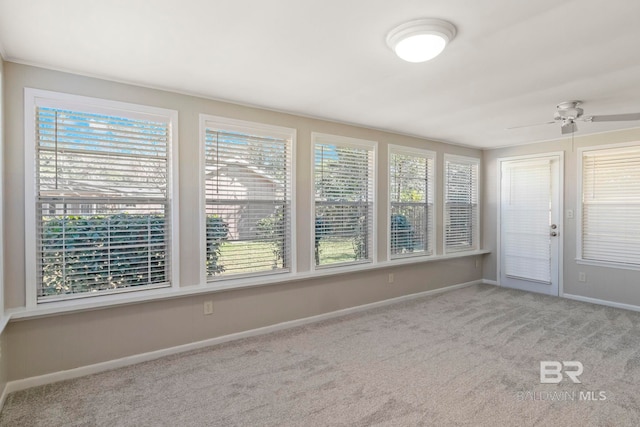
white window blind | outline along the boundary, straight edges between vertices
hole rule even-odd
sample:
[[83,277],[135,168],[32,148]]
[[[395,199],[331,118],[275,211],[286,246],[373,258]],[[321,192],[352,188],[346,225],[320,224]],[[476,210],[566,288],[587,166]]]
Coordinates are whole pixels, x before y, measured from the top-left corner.
[[551,246],[550,227],[552,190],[551,173],[551,161],[547,159],[509,162],[503,163],[502,173],[501,204],[501,224],[504,244],[503,249],[502,267],[507,277],[547,283],[551,283]]
[[293,130],[268,130],[245,127],[227,126],[223,123],[205,122],[205,189],[206,211],[206,275],[209,281],[216,276],[231,276],[264,274],[268,272],[287,272],[291,270],[292,246],[291,228],[292,202],[292,158]]
[[354,139],[317,134],[314,139],[315,225],[315,245],[314,249],[316,266],[363,262],[373,262],[374,207],[374,161],[375,143],[360,141],[354,143]]
[[35,106],[35,199],[37,294],[38,302],[128,290],[145,289],[171,285],[171,234],[170,173],[171,116],[163,117],[124,110],[99,108],[92,105],[56,106],[56,102],[49,100]]
[[640,266],[640,146],[584,151],[582,157],[582,258],[586,260],[600,261],[628,265]]
[[389,185],[390,199],[390,235],[389,242],[391,259],[409,255],[433,255],[433,177],[434,153],[418,151],[408,151],[402,147],[391,146],[390,151],[390,181]]
[[479,188],[478,176],[479,172],[479,160],[475,159],[455,156],[445,155],[445,202],[444,211],[445,233],[445,253],[474,250],[478,250],[479,228],[479,214],[478,210]]

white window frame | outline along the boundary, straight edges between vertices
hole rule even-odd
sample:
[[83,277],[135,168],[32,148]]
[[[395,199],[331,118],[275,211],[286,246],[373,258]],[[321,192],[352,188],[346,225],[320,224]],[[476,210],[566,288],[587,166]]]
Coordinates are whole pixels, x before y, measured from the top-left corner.
[[42,304],[61,306],[78,304],[73,300],[88,298],[97,305],[102,301],[110,301],[114,299],[122,299],[122,294],[134,292],[148,292],[159,289],[153,286],[138,288],[126,288],[107,293],[91,294],[75,294],[71,297],[49,302],[37,302],[37,269],[36,202],[37,198],[36,179],[36,107],[48,107],[117,115],[130,118],[148,119],[152,117],[169,123],[171,139],[168,148],[169,163],[168,178],[168,193],[170,212],[171,235],[167,236],[169,240],[170,260],[170,288],[175,289],[179,287],[180,272],[179,267],[179,235],[178,136],[178,112],[174,110],[58,92],[29,88],[24,88],[25,187],[25,263],[26,307],[32,309]]
[[[199,114],[199,194],[200,264],[200,283],[209,286],[220,286],[235,282],[239,286],[263,281],[265,276],[274,276],[283,277],[295,275],[297,271],[296,242],[295,234],[297,213],[296,208],[296,141],[297,133],[296,129],[261,123],[205,114]],[[206,264],[206,176],[205,168],[206,128],[216,128],[243,133],[250,133],[255,135],[272,136],[281,136],[291,139],[291,168],[288,172],[291,185],[291,195],[290,205],[291,217],[289,222],[291,229],[289,233],[290,263],[289,271],[270,272],[266,271],[240,275],[221,276],[213,280],[207,281]]]
[[577,187],[576,212],[575,216],[577,225],[576,236],[576,260],[577,264],[605,267],[628,270],[640,271],[640,265],[624,263],[617,263],[609,261],[592,260],[583,258],[583,229],[584,225],[583,216],[583,170],[584,164],[583,160],[585,152],[597,151],[601,151],[621,149],[636,147],[640,148],[640,140],[631,142],[608,144],[578,148],[577,153],[578,157],[577,166]]
[[[436,152],[422,149],[390,144],[388,147],[388,188],[387,225],[386,229],[387,233],[387,259],[392,261],[404,258],[417,257],[431,257],[436,255],[436,240],[437,208],[437,199],[436,195],[437,181],[437,157]],[[431,209],[432,221],[431,227],[427,230],[429,237],[428,244],[432,251],[429,253],[425,251],[417,253],[401,254],[393,256],[391,252],[391,211],[392,205],[391,196],[391,160],[392,154],[404,155],[431,159],[432,163],[431,176],[427,177],[428,192],[432,192],[433,202]]]
[[[479,251],[481,247],[480,242],[481,207],[481,176],[481,161],[479,158],[445,153],[443,164],[443,200],[442,213],[443,217],[442,232],[442,237],[443,253],[447,254],[463,253]],[[477,189],[477,209],[478,209],[476,222],[472,226],[472,238],[477,243],[467,250],[447,250],[447,243],[446,239],[447,203],[446,197],[447,193],[447,170],[446,165],[448,161],[450,162],[473,163],[477,165],[478,170]]]
[[0,335],[6,326],[4,315],[4,231],[4,217],[3,213],[4,207],[4,88],[4,73],[2,61],[0,58]]
[[[377,162],[378,152],[378,142],[356,138],[316,132],[311,132],[311,160],[310,164],[311,182],[310,192],[311,196],[311,206],[309,219],[310,229],[310,259],[311,271],[325,270],[348,271],[357,271],[362,269],[367,266],[377,263],[377,235],[378,231],[377,224],[377,210],[378,204],[377,200],[378,188],[377,178],[378,172],[378,166]],[[373,193],[372,208],[372,232],[371,247],[367,249],[371,255],[371,260],[365,260],[317,266],[315,262],[315,232],[316,214],[315,191],[315,146],[319,139],[324,143],[326,143],[355,148],[371,150],[373,158],[371,160],[373,165],[372,172]]]

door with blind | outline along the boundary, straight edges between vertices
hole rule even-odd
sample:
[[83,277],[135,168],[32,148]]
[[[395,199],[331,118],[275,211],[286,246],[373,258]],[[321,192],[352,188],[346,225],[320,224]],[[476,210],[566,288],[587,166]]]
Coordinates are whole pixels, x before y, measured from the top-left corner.
[[500,258],[499,284],[503,286],[550,295],[558,295],[561,236],[561,155],[552,155],[541,157],[518,159],[505,159],[500,161],[500,212],[498,228],[500,235],[499,260]]

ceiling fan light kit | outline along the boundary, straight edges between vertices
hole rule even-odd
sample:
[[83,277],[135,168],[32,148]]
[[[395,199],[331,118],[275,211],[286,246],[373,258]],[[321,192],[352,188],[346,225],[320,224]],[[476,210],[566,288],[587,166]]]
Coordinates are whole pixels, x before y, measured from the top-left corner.
[[567,101],[561,103],[557,105],[555,116],[556,120],[560,119],[565,120],[574,120],[582,116],[584,112],[584,109],[577,107],[583,103],[580,101]]
[[425,62],[434,58],[440,54],[446,46],[456,35],[456,29],[454,25],[446,21],[438,19],[419,19],[402,24],[390,31],[387,36],[386,41],[388,46],[403,60],[414,63]]

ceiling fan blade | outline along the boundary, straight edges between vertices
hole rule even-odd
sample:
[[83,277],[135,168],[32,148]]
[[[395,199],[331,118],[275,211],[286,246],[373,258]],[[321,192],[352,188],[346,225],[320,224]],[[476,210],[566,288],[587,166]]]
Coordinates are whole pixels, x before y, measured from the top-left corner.
[[592,116],[586,119],[586,121],[595,122],[618,121],[631,121],[640,120],[640,113],[631,113],[629,114],[624,114],[604,115]]
[[510,127],[506,128],[506,130],[510,130],[523,128],[539,126],[544,125],[552,124],[557,123],[554,121],[549,121],[549,122],[533,124],[516,126],[514,127]]
[[564,123],[561,127],[561,131],[562,135],[569,134],[570,134],[577,131],[577,126],[575,122],[566,122],[568,123]]

